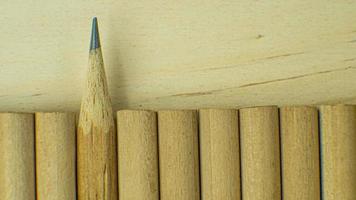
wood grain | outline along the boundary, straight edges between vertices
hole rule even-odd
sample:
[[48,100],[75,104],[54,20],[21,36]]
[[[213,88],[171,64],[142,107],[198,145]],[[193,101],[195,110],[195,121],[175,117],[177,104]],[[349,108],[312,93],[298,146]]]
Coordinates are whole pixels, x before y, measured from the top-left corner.
[[281,200],[281,187],[280,156],[279,127],[278,108],[273,106],[265,107],[245,108],[240,110],[240,118],[241,160],[242,194],[242,199],[247,200]]
[[75,113],[42,113],[40,112],[35,114],[36,134],[36,188],[37,200],[76,200],[76,160]]
[[261,105],[303,105],[326,103],[356,103],[356,90],[354,86],[356,73],[356,1],[350,0],[327,1],[323,0],[304,1],[296,0],[257,1],[245,0],[195,0],[170,2],[163,0],[139,1],[120,1],[108,0],[94,1],[78,0],[74,2],[67,0],[37,0],[35,5],[32,1],[3,1],[0,6],[1,42],[3,50],[0,55],[1,65],[0,86],[0,110],[25,111],[51,110],[78,111],[85,77],[88,44],[90,19],[94,14],[100,20],[101,35],[113,105],[114,109],[156,109],[226,107],[231,108]]
[[6,113],[0,113],[0,188],[0,200],[35,200],[35,152],[34,121],[34,114]]
[[119,174],[118,172],[119,180],[119,200],[159,200],[158,148],[157,117],[155,112],[149,111],[144,111],[122,110],[117,112],[118,142],[118,164]]
[[117,159],[116,132],[112,108],[107,85],[102,55],[100,49],[95,49],[90,51],[89,58],[89,66],[86,85],[83,94],[77,134],[77,150],[78,196],[79,200],[117,200],[118,193],[117,178]]
[[160,190],[160,200],[180,200],[184,199],[189,200],[200,200],[199,165],[199,158],[198,129],[197,112],[188,110],[166,110],[158,112],[159,136],[159,146]]
[[321,121],[321,133],[322,173],[323,199],[336,200],[340,199],[347,200],[351,200],[356,199],[356,193],[355,189],[356,181],[356,106],[335,105],[337,106],[322,106],[320,115]]
[[218,199],[231,200],[237,200],[241,199],[240,182],[240,158],[239,137],[238,114],[238,110],[208,109],[203,109],[199,111],[200,124],[199,124],[200,154],[201,184],[201,196],[203,200],[214,200]]
[[320,175],[319,152],[318,112],[317,109],[313,107],[302,106],[298,107],[284,107],[280,109],[281,142],[282,158],[282,175],[283,195],[283,199],[288,200],[320,200]]

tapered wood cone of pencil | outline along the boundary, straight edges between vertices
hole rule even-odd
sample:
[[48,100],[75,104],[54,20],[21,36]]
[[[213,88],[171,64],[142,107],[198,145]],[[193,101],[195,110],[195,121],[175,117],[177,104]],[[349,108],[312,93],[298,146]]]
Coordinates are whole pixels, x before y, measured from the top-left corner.
[[89,56],[89,62],[86,85],[83,93],[77,135],[77,157],[78,161],[77,165],[78,169],[78,196],[79,200],[117,200],[117,164],[115,127],[114,122],[111,101],[108,93],[108,89],[103,62],[97,22],[97,18],[93,18],[93,22]]

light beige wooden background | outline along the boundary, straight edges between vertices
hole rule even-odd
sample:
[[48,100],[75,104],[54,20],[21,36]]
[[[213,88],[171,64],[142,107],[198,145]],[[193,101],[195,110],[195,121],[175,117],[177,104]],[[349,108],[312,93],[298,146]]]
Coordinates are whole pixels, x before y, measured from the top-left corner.
[[0,45],[0,111],[69,110],[78,110],[87,65],[91,20],[92,16],[98,16],[104,56],[114,109],[125,108],[146,108],[150,109],[167,108],[236,107],[258,105],[320,104],[331,103],[356,103],[356,1],[352,0],[325,1],[321,0],[280,0],[276,1],[256,0],[190,0],[176,1],[154,0],[120,0],[84,1],[56,0],[52,1],[38,0],[23,1],[17,0],[1,0],[0,5]]

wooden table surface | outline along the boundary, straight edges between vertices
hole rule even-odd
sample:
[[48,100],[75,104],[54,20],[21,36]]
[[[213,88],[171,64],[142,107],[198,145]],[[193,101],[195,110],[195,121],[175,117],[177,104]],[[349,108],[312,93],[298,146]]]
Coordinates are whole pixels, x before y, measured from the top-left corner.
[[180,108],[239,107],[261,105],[290,105],[305,104],[356,103],[356,1],[350,0],[326,1],[321,0],[307,1],[294,0],[284,1],[218,0],[148,1],[111,0],[95,1],[44,0],[32,1],[21,1],[17,0],[0,2],[1,49],[0,54],[0,111],[78,111],[87,68],[91,20],[94,15],[98,17],[105,65],[114,109],[144,108],[149,109]]

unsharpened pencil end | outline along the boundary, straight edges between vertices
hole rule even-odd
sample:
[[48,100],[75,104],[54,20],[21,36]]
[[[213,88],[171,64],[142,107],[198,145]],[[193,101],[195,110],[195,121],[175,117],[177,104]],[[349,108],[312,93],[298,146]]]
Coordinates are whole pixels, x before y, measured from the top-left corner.
[[94,17],[92,23],[92,31],[91,35],[90,50],[91,50],[95,49],[100,48],[100,43],[98,27],[97,19],[98,18]]

